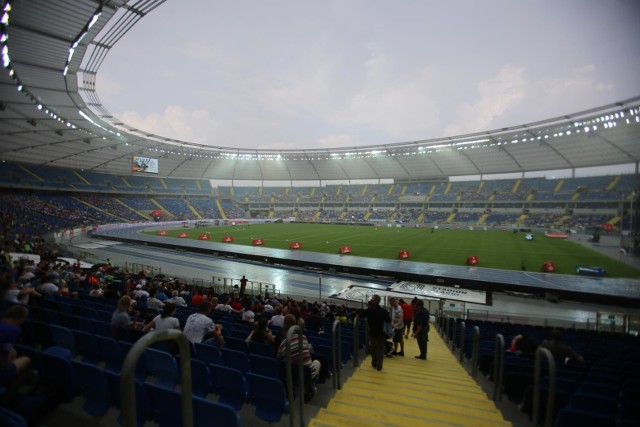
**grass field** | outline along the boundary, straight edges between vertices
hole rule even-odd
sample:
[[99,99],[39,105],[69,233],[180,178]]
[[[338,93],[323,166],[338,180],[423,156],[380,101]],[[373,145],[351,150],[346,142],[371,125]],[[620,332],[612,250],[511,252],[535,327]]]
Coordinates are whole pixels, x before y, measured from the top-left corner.
[[515,270],[520,270],[523,263],[528,271],[539,271],[545,261],[554,260],[558,274],[575,274],[576,265],[605,267],[608,277],[640,277],[640,270],[569,240],[547,238],[541,233],[534,233],[535,239],[529,242],[524,239],[525,234],[494,230],[437,229],[433,232],[428,228],[355,226],[320,224],[268,223],[261,224],[168,230],[167,238],[175,237],[182,232],[188,232],[191,239],[198,239],[199,234],[210,233],[210,242],[221,242],[224,236],[233,236],[234,244],[251,246],[253,239],[264,239],[264,247],[283,249],[288,249],[291,242],[297,241],[302,242],[304,251],[338,254],[341,246],[350,245],[353,253],[343,256],[355,256],[390,259],[397,259],[399,250],[409,250],[411,254],[410,261],[457,265],[465,265],[468,256],[475,255],[479,258],[479,267]]

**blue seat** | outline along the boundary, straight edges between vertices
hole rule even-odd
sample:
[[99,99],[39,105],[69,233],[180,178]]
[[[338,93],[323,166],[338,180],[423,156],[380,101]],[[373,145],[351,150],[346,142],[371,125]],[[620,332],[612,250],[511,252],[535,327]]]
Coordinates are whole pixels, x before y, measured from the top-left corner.
[[222,365],[224,365],[224,360],[221,352],[219,348],[215,346],[207,344],[194,343],[195,353],[191,356],[202,361],[208,364],[211,363]]
[[564,408],[559,411],[555,421],[555,427],[615,427],[615,421],[614,417],[601,414],[596,412],[577,410],[569,408]]
[[50,325],[51,331],[51,338],[53,341],[53,345],[66,348],[71,352],[71,356],[75,356],[77,352],[76,347],[76,340],[71,330],[62,326],[54,325]]
[[584,411],[593,411],[605,415],[614,417],[618,410],[618,400],[612,397],[607,397],[599,395],[576,392],[570,396],[568,407],[572,409]]
[[101,357],[97,342],[94,335],[85,331],[79,330],[72,330],[75,338],[77,351],[81,355],[83,363],[84,362],[92,364],[97,364],[101,359]]
[[248,354],[249,348],[244,338],[239,338],[231,336],[225,338],[225,349],[235,350],[243,353]]
[[111,399],[110,387],[106,375],[103,370],[95,365],[85,363],[81,361],[73,360],[72,365],[74,369],[75,386],[78,393],[85,397],[85,401],[83,405],[83,410],[88,414],[94,416],[102,416],[108,411]]
[[[138,380],[142,382],[146,381],[147,377],[149,376],[147,356],[147,352],[142,352],[139,358],[136,366],[135,375],[136,380]],[[119,344],[121,350],[123,361],[134,344],[126,341],[118,341],[118,346]]]
[[244,374],[245,373],[251,371],[251,364],[247,353],[239,351],[224,348],[221,352],[223,357],[225,366],[232,368],[237,369]]
[[75,316],[75,326],[71,329],[83,331],[91,334],[95,334],[96,332],[90,318],[81,316]]
[[240,410],[248,398],[248,393],[246,380],[242,372],[236,369],[216,364],[210,364],[209,366],[212,376],[214,386],[219,396],[219,402],[229,405],[236,410]]
[[0,407],[0,424],[4,427],[28,427],[28,423],[26,419],[20,415],[5,408]]
[[101,356],[101,358],[105,363],[104,369],[119,373],[122,367],[123,357],[120,347],[117,341],[111,338],[99,335],[95,336]]
[[268,357],[275,357],[275,350],[273,346],[265,343],[251,341],[249,344],[249,354],[255,354]]
[[175,358],[169,353],[151,348],[146,348],[145,350],[147,361],[147,369],[150,375],[156,378],[155,384],[166,388],[173,389],[178,382],[178,371]]
[[178,391],[154,384],[145,383],[144,386],[149,398],[150,408],[152,408],[152,418],[158,423],[160,427],[179,427],[183,426],[182,419],[182,394]]
[[280,362],[273,357],[266,357],[255,354],[250,354],[251,372],[261,375],[273,378],[280,378]]
[[[152,418],[152,413],[148,395],[143,382],[136,380],[135,379],[134,384],[136,415],[136,425],[139,427],[143,427],[148,418]],[[120,375],[116,373],[104,371],[108,378],[111,391],[112,400],[117,402],[116,406],[121,410],[120,387]],[[122,426],[122,412],[120,410],[118,417],[118,421]]]
[[228,405],[194,396],[193,399],[194,423],[194,427],[208,427],[212,426],[212,420],[215,420],[216,425],[227,427],[242,427],[242,422],[238,412]]
[[256,407],[255,415],[259,418],[268,422],[279,422],[282,416],[289,413],[289,402],[286,396],[285,387],[281,380],[252,373],[246,373],[251,403]]
[[[209,393],[213,391],[211,374],[208,365],[204,362],[200,360],[191,358],[190,362],[192,386],[192,395],[206,398]],[[182,383],[182,371],[179,357],[176,357],[176,361],[180,378],[180,383]]]
[[40,377],[44,386],[51,391],[51,395],[60,403],[69,402],[75,396],[74,381],[74,371],[71,364],[71,353],[67,348],[52,346],[39,353],[42,361],[42,370]]

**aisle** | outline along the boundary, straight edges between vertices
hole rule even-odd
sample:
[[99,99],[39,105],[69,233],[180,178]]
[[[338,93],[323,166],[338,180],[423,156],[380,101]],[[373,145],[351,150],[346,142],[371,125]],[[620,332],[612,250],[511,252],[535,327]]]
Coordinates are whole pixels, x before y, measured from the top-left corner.
[[366,357],[362,364],[325,408],[320,409],[316,418],[311,421],[310,426],[322,427],[335,426],[363,427],[368,426],[469,426],[510,426],[492,402],[458,362],[433,327],[431,328],[427,361],[415,359],[418,352],[416,340],[409,338],[405,343],[405,355],[385,359],[383,371],[377,371],[371,365],[370,355]]

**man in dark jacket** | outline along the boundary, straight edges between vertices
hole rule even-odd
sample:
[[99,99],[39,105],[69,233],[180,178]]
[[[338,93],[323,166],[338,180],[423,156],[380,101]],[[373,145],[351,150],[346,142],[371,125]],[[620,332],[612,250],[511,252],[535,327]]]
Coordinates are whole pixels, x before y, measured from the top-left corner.
[[430,315],[428,310],[424,307],[424,303],[421,299],[417,301],[418,308],[414,314],[413,337],[417,339],[418,346],[420,351],[420,355],[414,357],[418,359],[427,360],[427,347],[429,327],[429,321]]
[[367,318],[369,329],[369,335],[372,360],[372,366],[378,370],[382,370],[385,353],[385,347],[387,339],[388,338],[383,329],[384,322],[391,322],[391,318],[388,312],[380,306],[380,301],[381,299],[379,295],[373,295],[368,304],[368,308],[362,313],[362,317]]

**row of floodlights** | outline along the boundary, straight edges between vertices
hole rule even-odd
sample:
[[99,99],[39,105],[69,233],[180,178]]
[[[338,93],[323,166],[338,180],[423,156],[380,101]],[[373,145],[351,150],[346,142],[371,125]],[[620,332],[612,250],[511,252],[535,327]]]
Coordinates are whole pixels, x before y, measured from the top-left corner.
[[[317,155],[312,157],[299,155],[294,155],[286,160],[317,160],[369,158],[381,156],[409,156],[413,155],[437,153],[454,149],[461,150],[537,141],[548,139],[550,135],[508,140],[499,142],[489,138],[424,146],[412,147],[408,149],[359,151],[336,153],[331,153],[325,156]],[[27,91],[15,74],[9,54],[7,28],[9,24],[11,8],[11,0],[5,0],[2,9],[0,40],[2,44],[1,55],[3,67],[9,69],[9,75],[17,81],[17,90],[28,94],[38,110],[42,110],[52,118],[73,129],[78,128],[69,121],[58,116],[53,110],[46,107]],[[281,154],[230,153],[220,152],[212,155],[202,154],[201,150],[196,153],[157,149],[155,151],[168,154],[212,159],[216,158],[258,160],[284,160]],[[620,111],[586,121],[574,123],[576,133],[580,133],[581,128],[584,132],[597,131],[598,125],[589,123],[601,123],[606,130],[617,126],[616,120],[625,118],[625,111]],[[63,72],[65,77],[71,61],[78,45],[92,27],[98,20],[102,12],[102,5],[100,5],[80,32],[71,43]],[[86,120],[97,127],[116,136],[121,134],[98,124],[80,109],[79,114]],[[629,109],[628,114],[635,117],[635,122],[640,123],[639,108]],[[557,132],[553,134],[554,138],[572,134],[571,129],[564,132]],[[625,121],[630,124],[628,116]],[[126,146],[134,145],[127,143]]]
[[[407,156],[445,152],[453,149],[462,150],[490,147],[547,140],[552,137],[557,138],[582,133],[586,133],[598,130],[598,125],[585,125],[586,122],[573,124],[580,127],[573,130],[569,130],[547,134],[503,141],[496,141],[489,138],[425,146],[421,146],[407,151],[373,150],[369,151],[338,153],[330,153],[323,156],[313,152],[307,155],[293,154],[289,156],[281,154],[235,153],[220,152],[215,154],[191,153],[160,149],[156,147],[155,151],[163,154],[182,155],[199,158],[216,159],[257,160],[270,160],[275,161],[284,160],[293,161],[300,160],[304,161],[315,160],[352,159],[370,158],[381,156]],[[609,129],[617,126],[616,118],[624,118],[624,112],[598,118],[593,121],[609,120],[601,124],[603,128]],[[635,122],[640,124],[640,116],[635,108],[629,112],[635,117]],[[632,120],[627,117],[625,120],[626,124],[631,124]]]
[[[70,121],[61,117],[54,109],[48,107],[35,97],[30,92],[22,83],[16,73],[11,63],[8,43],[9,37],[8,32],[8,28],[10,21],[10,13],[12,9],[11,0],[5,0],[2,5],[2,15],[0,19],[0,40],[1,46],[0,50],[1,56],[2,66],[8,70],[9,76],[15,80],[17,90],[29,97],[34,104],[36,109],[43,112],[53,119],[63,124],[72,129],[77,129],[77,126]],[[78,45],[98,19],[102,12],[102,6],[100,5],[78,36],[72,41],[63,73],[66,76],[69,64]],[[120,136],[120,134],[104,127],[93,121],[83,112],[79,111],[80,115],[95,126],[114,135]],[[34,127],[37,123],[35,120],[31,119],[27,121]],[[86,131],[90,136],[97,136],[91,132]],[[107,139],[103,136],[102,139]]]

